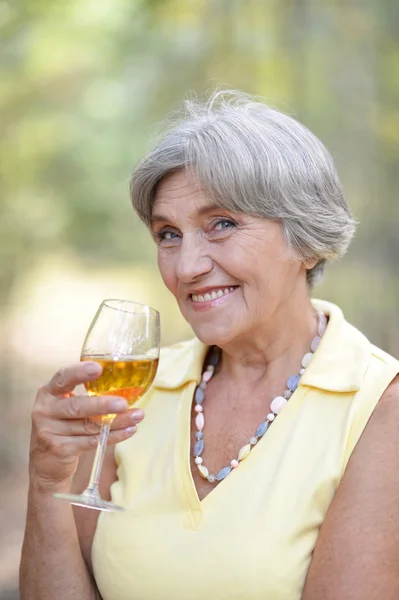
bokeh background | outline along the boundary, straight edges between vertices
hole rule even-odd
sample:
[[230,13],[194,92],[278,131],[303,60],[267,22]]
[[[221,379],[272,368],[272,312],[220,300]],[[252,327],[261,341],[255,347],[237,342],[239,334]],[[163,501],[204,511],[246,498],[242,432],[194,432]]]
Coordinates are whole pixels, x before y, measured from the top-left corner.
[[154,244],[129,207],[128,182],[133,165],[149,146],[159,119],[180,106],[190,90],[202,94],[217,86],[238,88],[264,97],[268,103],[299,118],[321,138],[334,155],[350,205],[360,223],[357,236],[346,258],[328,269],[324,283],[315,290],[315,295],[341,304],[348,318],[377,344],[399,357],[399,84],[399,2],[395,0],[99,0],[0,0],[0,397],[2,418],[0,424],[0,600],[18,598],[17,573],[25,514],[30,413],[37,386],[47,380],[57,367],[76,361],[84,334],[99,302],[105,297],[126,297],[150,303],[161,311],[164,344],[191,335],[157,275]]

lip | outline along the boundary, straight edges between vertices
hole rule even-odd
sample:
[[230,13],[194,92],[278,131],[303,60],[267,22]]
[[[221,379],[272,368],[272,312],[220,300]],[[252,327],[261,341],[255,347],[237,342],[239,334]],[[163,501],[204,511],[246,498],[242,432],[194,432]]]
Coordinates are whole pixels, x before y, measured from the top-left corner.
[[197,289],[190,289],[187,293],[187,298],[190,299],[193,294],[198,295],[204,295],[207,293],[221,289],[222,290],[233,287],[239,287],[236,285],[228,284],[230,285],[215,285]]
[[[191,292],[188,298],[190,305],[194,310],[199,312],[211,309],[225,303],[237,290],[240,286],[231,286],[219,287],[213,286],[211,287],[205,288]],[[208,301],[196,302],[192,299],[191,294],[203,295],[212,291],[219,289],[226,289],[226,287],[234,287],[234,289],[226,294],[218,298]]]

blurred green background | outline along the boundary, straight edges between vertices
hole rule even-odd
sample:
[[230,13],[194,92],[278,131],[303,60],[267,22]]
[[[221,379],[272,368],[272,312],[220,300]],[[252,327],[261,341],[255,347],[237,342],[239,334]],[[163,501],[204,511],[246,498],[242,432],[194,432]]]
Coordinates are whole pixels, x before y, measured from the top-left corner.
[[191,89],[202,95],[217,86],[238,88],[264,97],[268,103],[297,117],[319,136],[334,155],[350,204],[361,226],[346,258],[327,269],[325,281],[313,294],[341,304],[348,318],[377,344],[399,357],[399,204],[396,193],[399,186],[399,4],[397,0],[13,0],[0,0],[0,297],[0,380],[3,417],[0,426],[0,600],[17,598],[17,570],[24,523],[30,412],[37,386],[47,380],[58,366],[77,360],[83,335],[99,302],[105,297],[128,297],[150,303],[161,310],[164,344],[191,335],[157,274],[154,243],[133,214],[128,197],[128,181],[133,165],[149,146],[158,121],[180,105]]

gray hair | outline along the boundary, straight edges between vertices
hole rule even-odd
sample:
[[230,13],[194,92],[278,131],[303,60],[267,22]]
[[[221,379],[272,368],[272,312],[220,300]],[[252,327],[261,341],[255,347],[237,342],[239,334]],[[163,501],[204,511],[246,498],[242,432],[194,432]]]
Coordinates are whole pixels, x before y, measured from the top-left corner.
[[354,234],[356,224],[347,205],[331,155],[320,141],[304,126],[294,119],[241,92],[213,92],[208,101],[189,100],[185,101],[185,111],[138,164],[131,179],[130,192],[134,209],[145,224],[150,226],[157,185],[168,174],[183,169],[192,168],[205,190],[219,206],[233,211],[242,212],[280,222],[288,243],[295,253],[304,261],[317,260],[317,264],[307,271],[307,280],[310,287],[322,277],[326,262],[334,260],[345,253]]

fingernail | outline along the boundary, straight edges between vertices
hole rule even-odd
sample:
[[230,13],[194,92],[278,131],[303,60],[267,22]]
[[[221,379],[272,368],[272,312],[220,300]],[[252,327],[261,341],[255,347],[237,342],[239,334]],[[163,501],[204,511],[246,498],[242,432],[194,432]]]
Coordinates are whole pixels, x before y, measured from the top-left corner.
[[111,410],[118,411],[122,411],[127,409],[128,408],[128,404],[126,400],[122,399],[116,399],[111,401],[109,406]]
[[137,421],[141,421],[144,417],[144,412],[142,409],[138,409],[140,410],[136,410],[133,414],[132,412],[132,420]]
[[127,435],[131,435],[137,431],[137,427],[136,426],[132,426],[127,428],[126,427],[126,431],[125,429]]
[[102,371],[102,370],[101,366],[97,363],[89,363],[84,365],[85,370],[88,375],[100,375]]

